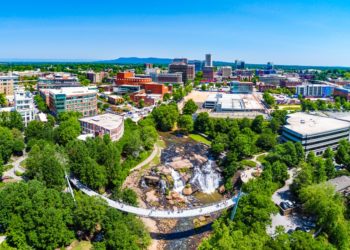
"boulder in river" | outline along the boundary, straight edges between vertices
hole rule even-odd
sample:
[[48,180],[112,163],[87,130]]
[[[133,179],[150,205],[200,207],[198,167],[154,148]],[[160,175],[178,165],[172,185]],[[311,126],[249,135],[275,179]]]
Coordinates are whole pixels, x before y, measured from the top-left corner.
[[184,195],[188,196],[192,194],[193,192],[191,187],[189,186],[190,187],[185,187],[182,192],[183,192]]

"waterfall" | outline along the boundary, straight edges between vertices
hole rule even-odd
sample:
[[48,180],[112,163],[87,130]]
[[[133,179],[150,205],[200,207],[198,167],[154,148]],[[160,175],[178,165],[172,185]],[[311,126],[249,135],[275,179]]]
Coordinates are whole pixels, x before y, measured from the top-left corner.
[[184,187],[184,183],[182,179],[182,178],[178,172],[173,169],[171,169],[171,175],[174,181],[173,190],[179,193],[181,193]]
[[166,184],[165,180],[161,179],[159,183],[160,190],[162,194],[164,194],[166,190],[167,187]]
[[220,184],[221,177],[219,173],[215,171],[214,167],[215,165],[213,160],[208,160],[202,167],[196,166],[194,169],[194,174],[192,180],[189,182],[193,185],[197,186],[204,193],[210,194],[211,193],[215,192],[215,191],[219,186],[219,182]]

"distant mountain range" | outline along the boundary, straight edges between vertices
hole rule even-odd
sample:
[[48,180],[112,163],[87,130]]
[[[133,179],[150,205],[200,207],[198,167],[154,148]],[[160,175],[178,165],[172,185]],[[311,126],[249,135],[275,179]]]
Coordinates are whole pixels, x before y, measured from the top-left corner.
[[[156,64],[169,64],[174,60],[171,58],[162,58],[150,57],[146,58],[132,57],[121,57],[116,59],[111,60],[97,61],[100,63],[124,64],[143,64],[147,63]],[[322,70],[333,69],[349,69],[349,67],[339,66],[313,66],[293,65],[276,65],[276,68],[288,70],[289,69],[295,69],[299,70],[310,69],[318,69]],[[236,63],[232,62],[218,61],[213,61],[214,66],[232,66]],[[247,64],[246,62],[246,67],[249,68],[260,69],[264,69],[266,66],[266,64]],[[189,63],[192,63],[197,60],[189,60]]]
[[[0,64],[6,64],[10,63],[17,64],[32,64],[51,63],[55,64],[74,63],[92,63],[121,64],[143,64],[147,63],[156,64],[161,64],[166,65],[170,64],[173,60],[172,58],[165,58],[149,57],[145,58],[135,57],[120,57],[120,58],[108,60],[100,60],[78,59],[24,59],[0,59]],[[309,66],[297,65],[274,65],[279,69],[289,70],[290,69],[296,70],[313,69],[325,70],[332,69],[340,69],[349,70],[350,67],[338,66],[315,66],[307,65]],[[266,64],[254,64],[246,63],[246,67],[252,69],[264,69],[266,66]],[[213,61],[214,66],[233,66],[234,62],[217,61]],[[193,63],[195,60],[189,60],[189,63]]]
[[[169,64],[174,60],[171,58],[162,58],[150,57],[146,58],[132,57],[122,57],[115,59],[111,60],[107,60],[101,61],[99,62],[107,63],[126,64],[143,64],[147,63],[156,64]],[[215,61],[213,62],[215,66],[226,65],[232,65],[235,63],[231,62]],[[189,63],[192,63],[197,60],[189,60]]]

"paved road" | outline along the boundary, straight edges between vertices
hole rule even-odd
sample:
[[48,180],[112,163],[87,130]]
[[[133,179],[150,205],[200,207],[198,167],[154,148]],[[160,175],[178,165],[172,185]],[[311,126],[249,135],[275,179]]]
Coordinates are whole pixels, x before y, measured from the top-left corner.
[[20,176],[18,176],[14,173],[17,171],[22,173],[25,172],[25,168],[24,170],[19,164],[29,156],[25,153],[24,155],[17,158],[14,162],[8,164],[14,166],[10,169],[4,172],[3,175],[5,177],[10,177],[14,179],[15,180],[19,180],[17,181],[24,179]]
[[129,171],[132,172],[137,170],[143,167],[151,162],[155,157],[160,150],[160,148],[155,144],[154,143],[154,148],[150,156]]
[[168,219],[176,219],[181,218],[194,217],[211,214],[228,208],[233,206],[236,202],[237,197],[236,196],[230,199],[217,203],[207,206],[192,209],[188,209],[176,211],[166,210],[160,210],[141,208],[128,205],[124,204],[120,202],[114,201],[103,196],[90,189],[81,183],[78,179],[74,178],[70,178],[71,183],[79,189],[86,194],[90,196],[97,196],[107,201],[108,205],[119,210],[137,215],[143,217],[159,218]]

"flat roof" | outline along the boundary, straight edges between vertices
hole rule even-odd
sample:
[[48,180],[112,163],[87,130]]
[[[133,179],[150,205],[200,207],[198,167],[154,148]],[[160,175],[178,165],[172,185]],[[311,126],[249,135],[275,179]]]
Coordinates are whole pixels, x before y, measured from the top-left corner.
[[350,128],[350,122],[342,121],[337,119],[308,114],[303,112],[296,112],[298,113],[289,114],[287,119],[287,123],[284,127],[297,133],[301,135],[308,135],[322,133],[345,128]]
[[85,122],[93,124],[110,130],[119,127],[122,122],[123,122],[123,118],[122,116],[109,113],[105,113],[107,114],[98,115],[96,116],[83,118],[79,119],[81,122]]
[[328,183],[332,184],[335,188],[336,191],[338,192],[345,189],[350,186],[350,177],[348,176],[339,176],[341,177],[337,177],[328,181]]
[[249,109],[251,110],[264,109],[262,105],[258,100],[253,94],[229,94],[217,92],[218,93],[213,93],[209,94],[205,102],[217,102],[222,105],[222,109],[229,109],[244,110]]
[[92,94],[96,94],[97,92],[96,90],[92,90],[87,87],[64,87],[60,89],[50,89],[49,92],[55,94],[65,94],[69,95],[80,94],[87,94],[91,93]]

